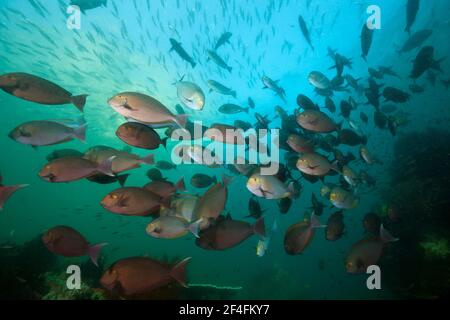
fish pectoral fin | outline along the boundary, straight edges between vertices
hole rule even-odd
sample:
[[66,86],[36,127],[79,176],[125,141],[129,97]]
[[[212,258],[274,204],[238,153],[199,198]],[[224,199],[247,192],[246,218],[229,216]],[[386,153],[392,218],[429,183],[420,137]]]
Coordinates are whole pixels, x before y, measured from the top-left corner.
[[128,110],[133,111],[137,111],[137,109],[132,108],[128,103],[124,103],[126,104],[122,105],[122,107]]
[[261,186],[260,189],[259,189],[262,194],[264,198],[267,198],[267,194],[272,195],[274,194],[269,191],[264,190]]
[[127,207],[127,200],[125,199],[123,199],[119,201],[118,206],[123,208]]

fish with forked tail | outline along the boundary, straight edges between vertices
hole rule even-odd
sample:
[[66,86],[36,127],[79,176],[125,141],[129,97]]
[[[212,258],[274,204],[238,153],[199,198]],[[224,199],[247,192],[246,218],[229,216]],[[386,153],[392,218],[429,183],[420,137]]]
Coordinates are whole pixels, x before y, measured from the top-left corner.
[[416,17],[420,7],[420,0],[408,0],[406,8],[406,18],[407,16],[405,31],[409,33],[410,35],[410,30],[416,19]]
[[185,50],[182,46],[181,43],[172,38],[170,38],[171,47],[170,51],[174,51],[184,60],[190,64],[192,64],[191,65],[193,69],[196,65],[196,64],[193,59]]
[[162,262],[146,257],[133,257],[120,260],[114,263],[103,275],[100,280],[101,285],[110,292],[119,296],[132,296],[141,294],[145,294],[174,282],[180,283],[183,287],[187,287],[186,280],[186,274],[185,269],[191,258],[187,258],[183,260],[175,265],[169,266]]
[[300,15],[298,19],[299,24],[301,31],[307,42],[313,51],[314,51],[314,48],[311,41],[309,31],[307,27],[306,23],[303,17]]
[[2,183],[2,176],[0,173],[0,211],[1,211],[8,200],[16,191],[25,187],[30,186],[28,185],[22,184],[24,185],[4,186]]
[[361,40],[362,58],[366,61],[367,61],[367,57],[369,53],[373,40],[373,38],[374,30],[369,28],[365,22],[364,24],[361,33],[360,42]]
[[303,253],[313,239],[315,233],[315,229],[320,228],[327,227],[320,223],[313,212],[309,221],[303,221],[295,224],[290,227],[286,232],[284,239],[284,247],[287,254],[291,255],[295,255]]
[[278,85],[278,81],[275,81],[266,76],[264,76],[263,75],[262,80],[264,86],[263,89],[269,89],[273,91],[285,102],[286,102],[286,94],[284,89]]
[[234,220],[229,217],[225,217],[221,216],[215,223],[206,229],[200,232],[199,237],[196,241],[196,244],[200,247],[207,250],[224,250],[232,248],[238,245],[253,235],[257,235],[261,237],[265,237],[265,231],[264,218],[258,219],[254,225],[252,225],[243,221]]
[[83,235],[82,235],[76,230],[67,226],[58,226],[49,230],[41,237],[44,244],[50,252],[66,257],[78,257],[88,255],[93,263],[98,266],[97,259],[102,247],[106,245],[105,243],[92,246],[90,246],[88,242]]
[[58,85],[45,79],[41,78],[37,76],[25,73],[8,73],[0,76],[0,89],[12,95],[25,100],[46,105],[57,105],[72,104],[81,111],[83,111],[86,101],[87,95],[74,96],[69,92]]

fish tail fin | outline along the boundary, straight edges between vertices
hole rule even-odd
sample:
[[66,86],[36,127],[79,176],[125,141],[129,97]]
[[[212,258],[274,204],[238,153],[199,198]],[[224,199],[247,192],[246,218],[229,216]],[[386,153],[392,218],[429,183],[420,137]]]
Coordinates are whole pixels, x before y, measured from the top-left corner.
[[175,116],[175,123],[183,129],[185,129],[189,115],[183,114],[181,115],[179,115]]
[[311,228],[315,229],[316,228],[322,228],[326,227],[326,225],[322,225],[320,221],[319,221],[314,212],[313,212],[311,216],[310,225],[311,223]]
[[195,68],[196,64],[195,62],[191,62],[192,69],[193,68]]
[[72,104],[73,104],[82,112],[84,111],[84,107],[86,103],[86,98],[87,100],[88,95],[80,95],[76,96],[72,96],[71,99]]
[[367,62],[367,58],[363,53],[361,56],[365,62]]
[[204,219],[200,219],[196,221],[195,222],[190,224],[188,228],[191,233],[197,238],[199,238],[199,233],[201,224],[203,220]]
[[94,265],[98,267],[98,257],[100,253],[102,248],[108,244],[109,243],[102,243],[93,246],[89,246],[88,253],[89,256]]
[[246,107],[248,108],[244,108],[244,112],[248,114],[250,109],[250,107]]
[[82,123],[81,125],[74,129],[73,133],[75,138],[83,142],[86,142],[86,137],[87,123]]
[[125,175],[121,175],[117,176],[117,180],[122,188],[123,187],[124,187],[127,180],[130,175],[131,174],[123,174]]
[[396,238],[391,235],[384,227],[383,224],[381,224],[380,229],[380,238],[381,238],[383,242],[387,243],[390,242],[395,242],[399,240],[399,238]]
[[179,191],[184,191],[186,190],[184,178],[181,178],[175,185],[176,190]]
[[341,170],[341,165],[337,159],[335,159],[331,164],[331,169],[339,173],[341,173],[342,169]]
[[80,126],[86,124],[86,122],[84,114],[80,116],[78,120],[78,125]]
[[447,57],[443,57],[443,58],[433,61],[433,63],[431,67],[431,68],[437,71],[443,72],[442,67],[441,69],[440,63],[444,61]]
[[178,82],[182,82],[184,80],[185,76],[184,74],[178,81],[174,81],[172,84],[172,85],[176,85]]
[[263,217],[259,219],[258,219],[254,225],[253,228],[255,234],[259,235],[259,236],[264,238],[266,236],[265,225],[264,219]]
[[236,92],[236,90],[235,92],[234,90],[230,92],[231,96],[233,96],[235,99],[237,95]]
[[298,198],[299,192],[295,189],[294,184],[294,182],[290,182],[287,188],[289,196],[290,199],[294,199]]
[[186,274],[185,270],[187,265],[192,258],[188,257],[180,262],[174,266],[170,272],[170,277],[177,281],[180,284],[184,287],[188,287],[186,283]]
[[222,176],[222,182],[224,186],[225,187],[229,186],[232,182],[233,181],[233,177],[225,175],[224,173]]
[[112,166],[113,162],[116,157],[117,156],[112,156],[104,161],[98,165],[97,170],[99,172],[109,176],[114,177],[115,175],[112,170]]
[[29,186],[30,185],[22,184],[24,185],[6,186],[0,186],[0,210],[2,210],[4,206],[7,201],[12,195],[14,193],[18,190],[25,187]]
[[155,155],[151,154],[149,155],[148,155],[140,159],[140,162],[144,164],[153,165],[155,163],[154,156]]
[[232,70],[232,67],[228,67],[227,69],[229,73],[230,72],[231,74]]
[[165,149],[167,149],[167,142],[169,138],[167,137],[163,139],[162,140],[162,144]]

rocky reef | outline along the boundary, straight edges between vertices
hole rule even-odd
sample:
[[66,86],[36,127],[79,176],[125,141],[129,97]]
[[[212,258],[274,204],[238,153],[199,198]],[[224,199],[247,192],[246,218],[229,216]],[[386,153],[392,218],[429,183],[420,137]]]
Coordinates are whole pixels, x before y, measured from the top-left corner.
[[388,253],[383,261],[383,265],[385,269],[385,281],[389,288],[401,298],[419,298],[432,299],[449,297],[450,289],[450,216],[450,132],[428,128],[426,131],[407,134],[400,137],[396,143],[394,157],[390,171],[391,179],[390,188],[384,191],[383,196],[387,205],[395,207],[397,221],[391,222],[388,227],[396,237],[400,238],[399,242],[389,247]]
[[[235,288],[219,287],[212,284],[200,284],[185,288],[174,282],[167,286],[153,291],[148,294],[129,297],[111,294],[102,288],[99,281],[107,265],[107,257],[104,255],[99,258],[97,268],[86,257],[80,258],[61,258],[49,252],[43,245],[40,236],[20,246],[10,243],[0,243],[0,300],[136,300],[198,299],[231,299],[236,293]],[[80,290],[69,290],[66,283],[68,276],[65,269],[72,264],[79,265],[83,275]],[[169,259],[166,255],[159,259],[169,266],[181,260],[177,257]]]

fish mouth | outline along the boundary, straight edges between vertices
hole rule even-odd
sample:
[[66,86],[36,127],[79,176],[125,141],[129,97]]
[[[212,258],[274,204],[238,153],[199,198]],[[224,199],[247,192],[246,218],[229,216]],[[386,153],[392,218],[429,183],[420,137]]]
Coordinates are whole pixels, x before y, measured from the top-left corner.
[[112,205],[108,205],[103,199],[100,203],[102,206],[103,207],[106,209],[108,209],[112,208]]
[[108,105],[109,105],[114,108],[119,108],[124,107],[127,103],[126,99],[122,99],[115,97],[113,97],[107,101]]
[[50,173],[46,175],[40,175],[41,178],[49,182],[55,182],[55,181],[57,177],[55,174],[51,173]]

